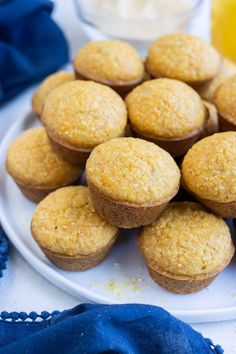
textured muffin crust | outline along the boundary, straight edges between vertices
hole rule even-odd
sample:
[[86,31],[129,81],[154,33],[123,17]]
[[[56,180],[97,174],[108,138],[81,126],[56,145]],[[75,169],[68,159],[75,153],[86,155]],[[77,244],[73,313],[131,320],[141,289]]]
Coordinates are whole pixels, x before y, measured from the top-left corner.
[[42,247],[58,254],[71,256],[82,255],[88,255],[99,251],[110,243],[112,239],[116,238],[118,229],[110,225],[98,216],[95,212],[90,202],[88,192],[88,188],[83,186],[72,186],[59,189],[48,196],[41,202],[36,209],[32,219],[32,234],[38,244]]
[[71,183],[78,179],[82,172],[81,168],[63,159],[55,153],[50,144],[44,128],[34,128],[26,131],[16,138],[10,146],[7,155],[6,165],[8,171],[12,177],[21,182],[33,186],[43,186],[47,187]]
[[143,79],[144,73],[144,65],[141,59],[135,49],[127,43],[117,40],[103,40],[101,41],[93,41],[88,43],[80,49],[77,53],[73,63],[75,70],[84,76],[89,78],[95,81],[116,83],[134,81]]
[[32,98],[32,108],[35,113],[39,116],[41,116],[44,104],[46,99],[51,91],[62,84],[67,82],[74,81],[75,77],[74,73],[67,72],[65,71],[61,71],[48,76],[40,85],[36,91],[35,92]]
[[171,196],[174,191],[178,189],[180,175],[178,167],[172,157],[165,151],[154,144],[140,139],[130,138],[118,138],[105,143],[96,147],[92,152],[86,164],[86,175],[89,181],[102,193],[106,196],[119,201],[128,202],[136,204],[161,202]]
[[234,75],[226,80],[218,89],[215,96],[215,101],[217,109],[220,115],[227,121],[236,125],[236,75]]
[[185,186],[198,197],[221,203],[228,203],[236,200],[236,132],[227,132],[223,133],[218,133],[203,139],[195,144],[188,152],[185,157],[182,164],[182,178]]
[[230,77],[236,74],[236,65],[231,61],[225,58],[224,57],[222,64],[222,66],[220,70],[216,76],[211,80],[197,87],[196,88],[197,92],[199,93],[202,98],[212,103],[214,103],[215,94],[219,86]]
[[189,34],[179,33],[175,33],[173,34],[165,35],[153,43],[149,49],[146,64],[148,72],[155,77],[167,77],[180,80],[189,83],[196,83],[203,82],[212,78],[216,75],[220,68],[221,64],[221,59],[219,54],[210,44],[199,38]]
[[136,128],[139,132],[165,138],[171,138],[182,137],[194,130],[200,127],[205,123],[206,117],[206,112],[204,106],[200,97],[191,87],[184,83],[173,79],[157,79],[155,80],[148,81],[137,87],[126,97],[126,101],[128,110],[129,117],[132,127]]
[[59,142],[61,141],[66,143],[73,147],[91,148],[107,140],[117,137],[123,136],[127,122],[127,113],[125,104],[118,94],[108,87],[91,81],[77,81],[67,83],[54,90],[48,97],[45,104],[42,117],[43,122],[50,137]]
[[232,251],[232,244],[230,232],[228,227],[222,218],[218,217],[213,214],[208,212],[200,204],[188,202],[180,202],[178,203],[171,203],[156,221],[152,224],[143,228],[138,239],[138,245],[146,261],[151,268],[177,275],[196,276],[210,273],[220,269]]

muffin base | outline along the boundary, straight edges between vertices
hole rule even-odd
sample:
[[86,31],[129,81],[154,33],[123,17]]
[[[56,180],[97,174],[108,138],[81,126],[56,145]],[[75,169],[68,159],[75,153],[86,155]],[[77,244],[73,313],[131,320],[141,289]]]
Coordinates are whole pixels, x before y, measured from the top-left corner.
[[36,203],[40,202],[43,199],[50,193],[56,190],[56,188],[36,188],[32,186],[28,185],[24,185],[19,183],[15,181],[17,185],[21,191],[24,196],[28,199]]
[[109,244],[108,244],[100,250],[94,253],[87,255],[68,256],[53,252],[47,249],[42,247],[39,244],[39,246],[49,260],[57,267],[64,270],[69,271],[82,271],[93,268],[103,261],[110,251],[117,237],[114,237],[110,242]]
[[[87,160],[93,148],[83,148],[71,146],[70,144],[66,143],[63,141],[58,139],[50,132],[48,128],[44,125],[46,131],[51,145],[55,152],[66,160],[78,165],[84,168]],[[127,135],[125,134],[129,134],[128,131],[129,127],[127,125],[124,131],[121,135],[116,137],[122,137]]]
[[50,143],[52,147],[55,152],[66,160],[78,165],[84,168],[84,167],[89,156],[92,150],[93,149],[83,149],[75,148],[61,141],[60,142],[55,140],[55,138],[51,137],[47,131],[48,136]]
[[234,131],[236,131],[236,124],[234,124],[228,121],[221,116],[219,116],[219,127],[221,132]]
[[173,138],[168,138],[156,137],[152,135],[142,133],[135,128],[133,127],[131,128],[134,134],[134,136],[154,143],[168,152],[174,157],[180,157],[184,155],[192,146],[196,141],[198,141],[203,134],[204,130],[203,126],[199,128],[194,130],[188,134],[183,137]]
[[133,131],[135,136],[152,142],[159,146],[170,153],[174,157],[180,157],[186,154],[186,153],[194,144],[196,142],[202,138],[211,135],[219,131],[218,122],[218,117],[217,112],[214,106],[207,102],[203,101],[206,111],[206,121],[204,125],[192,131],[186,135],[182,137],[174,138],[166,138],[158,137],[140,132],[139,130],[131,126],[132,131]]
[[212,135],[218,132],[219,132],[219,119],[218,114],[216,108],[213,104],[206,101],[203,101],[203,103],[207,111],[207,118],[204,127],[203,135],[200,137],[203,138]]
[[143,78],[137,80],[127,81],[121,81],[117,82],[117,83],[106,80],[100,80],[98,81],[82,73],[77,70],[74,70],[75,72],[76,79],[81,80],[88,80],[95,81],[102,84],[106,85],[113,89],[115,91],[123,98],[137,86],[141,84],[142,82],[146,81],[148,76],[145,75]]
[[[48,187],[44,186],[36,186],[38,187],[29,184],[25,184],[18,180],[14,178],[14,180],[24,196],[28,199],[36,203],[38,203],[43,199],[49,194],[54,191],[65,186],[75,184],[76,182],[80,177],[79,175],[78,179],[60,185]],[[82,175],[82,170],[81,173]]]
[[219,216],[225,218],[236,218],[236,200],[231,202],[223,203],[221,203],[207,199],[202,198],[198,196],[189,189],[182,180],[181,185],[186,191],[188,193],[191,195],[202,204],[211,211],[212,211]]
[[208,274],[195,276],[191,277],[192,276],[183,276],[166,272],[161,271],[154,268],[147,264],[148,269],[149,273],[152,278],[157,284],[171,292],[179,294],[188,294],[197,292],[208,286],[216,277],[230,262],[233,256],[234,252],[234,248],[233,243],[231,249],[224,262],[222,266]]
[[106,196],[88,180],[88,184],[90,196],[93,205],[97,213],[108,222],[111,224],[121,228],[132,228],[147,225],[153,222],[160,214],[166,207],[169,201],[177,194],[179,187],[174,191],[172,195],[161,202],[155,203],[144,203],[140,205],[123,201],[118,201],[113,199]]
[[148,270],[150,275],[155,282],[163,288],[171,292],[179,294],[188,294],[197,292],[208,286],[215,278],[217,275],[209,277],[207,277],[204,279],[199,280],[181,279],[170,278],[159,273],[150,267],[148,267]]
[[229,202],[225,203],[221,203],[213,201],[206,199],[201,198],[197,196],[195,196],[196,198],[197,199],[210,210],[214,212],[216,214],[224,218],[236,218],[236,201]]

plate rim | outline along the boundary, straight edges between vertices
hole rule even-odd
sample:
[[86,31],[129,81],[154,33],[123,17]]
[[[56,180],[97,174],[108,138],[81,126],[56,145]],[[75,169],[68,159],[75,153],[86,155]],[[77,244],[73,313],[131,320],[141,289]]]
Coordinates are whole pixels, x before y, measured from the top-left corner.
[[[82,300],[104,304],[121,304],[125,302],[114,300],[104,295],[96,294],[92,290],[86,289],[78,284],[76,284],[71,280],[68,279],[45,263],[32,252],[28,248],[21,240],[10,224],[4,209],[4,201],[0,194],[0,221],[5,232],[12,243],[29,265],[43,277],[64,291]],[[236,319],[236,304],[235,306],[231,306],[212,309],[186,310],[177,310],[168,308],[168,312],[182,320],[192,323],[219,321]],[[15,132],[26,119],[31,115],[30,119],[37,119],[31,112],[12,124],[5,134],[0,144],[0,173],[6,174],[5,161],[6,152],[10,142],[12,139]],[[0,190],[3,188],[0,184]]]

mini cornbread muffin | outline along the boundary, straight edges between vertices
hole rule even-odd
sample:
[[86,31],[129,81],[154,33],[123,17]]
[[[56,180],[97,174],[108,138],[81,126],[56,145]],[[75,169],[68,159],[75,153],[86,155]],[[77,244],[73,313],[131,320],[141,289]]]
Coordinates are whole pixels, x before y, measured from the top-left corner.
[[236,75],[234,75],[226,80],[218,89],[215,96],[215,103],[219,114],[219,118],[220,130],[223,131],[235,131],[236,129]]
[[100,41],[93,41],[88,43],[78,51],[74,60],[73,64],[77,79],[93,80],[109,86],[112,88],[122,96],[124,96],[145,79],[145,71],[143,62],[134,48],[125,42],[117,40],[104,40]]
[[136,88],[126,97],[126,101],[131,127],[136,136],[153,142],[169,152],[174,157],[184,155],[189,148],[196,142],[203,133],[208,116],[207,111],[200,97],[191,87],[184,83],[177,80],[162,78],[164,79],[157,79],[145,82]]
[[207,101],[203,100],[203,103],[205,107],[207,112],[207,116],[206,121],[203,132],[202,133],[201,138],[209,136],[219,132],[219,120],[218,113],[216,109],[215,105]]
[[46,99],[51,91],[55,88],[63,84],[64,83],[75,80],[75,76],[74,73],[67,72],[65,71],[61,71],[48,76],[40,85],[33,95],[32,100],[32,108],[33,112],[37,114],[40,117],[42,113],[43,107]]
[[197,87],[196,88],[197,92],[199,93],[202,98],[214,104],[214,100],[215,94],[219,86],[230,77],[236,74],[236,65],[231,61],[225,58],[224,57],[222,64],[222,66],[220,70],[216,76],[211,80]]
[[214,215],[197,203],[187,202],[171,203],[158,219],[152,224],[143,228],[138,239],[138,245],[146,263],[151,277],[162,287],[172,292],[183,294],[192,293],[200,290],[209,285],[214,279],[229,263],[234,253],[234,248],[229,229],[223,219]]
[[119,95],[110,88],[104,85],[90,81],[77,81],[67,83],[53,90],[48,97],[45,103],[42,117],[42,121],[53,146],[55,150],[59,154],[66,159],[74,163],[84,165],[90,153],[95,146],[102,143],[107,140],[122,136],[125,134],[127,122],[127,112],[125,104]]
[[83,186],[69,186],[57,190],[49,195],[42,201],[38,205],[33,216],[31,226],[31,231],[34,239],[50,261],[58,267],[65,270],[76,271],[86,270],[95,266],[103,260],[110,250],[118,235],[118,229],[108,224],[96,214],[90,202],[88,192],[88,188]]
[[175,33],[163,36],[154,42],[149,49],[146,61],[146,68],[150,75],[155,78],[160,77],[166,77],[180,80],[190,84],[197,84],[205,82],[211,79],[219,72],[221,65],[221,58],[219,54],[210,44],[199,38],[189,34],[183,33]]
[[132,138],[118,138],[104,143],[96,147],[91,154],[86,165],[86,174],[92,203],[98,214],[110,223],[119,227],[128,228],[136,227],[149,224],[158,217],[161,212],[178,191],[179,187],[180,173],[178,167],[172,157],[164,150],[152,143],[140,139]]
[[34,128],[26,131],[14,140],[10,146],[7,154],[6,165],[7,170],[17,184],[24,195],[29,199],[35,202],[38,202],[51,192],[60,187],[75,183],[79,178],[82,173],[82,169],[76,165],[64,160],[64,159],[56,154],[52,148],[44,128]]
[[203,139],[195,144],[188,152],[184,158],[182,165],[182,180],[183,186],[207,207],[223,217],[236,217],[236,132],[226,132],[224,133],[218,133]]

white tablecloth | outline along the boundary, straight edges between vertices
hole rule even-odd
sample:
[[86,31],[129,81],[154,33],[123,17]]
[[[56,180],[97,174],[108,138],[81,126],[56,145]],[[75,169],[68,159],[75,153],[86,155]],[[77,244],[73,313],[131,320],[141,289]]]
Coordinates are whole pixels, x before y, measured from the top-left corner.
[[[51,311],[56,309],[61,310],[77,305],[80,301],[55,287],[43,278],[26,263],[12,245],[10,248],[10,255],[7,266],[7,270],[4,271],[4,276],[0,281],[0,311],[27,311],[25,312],[35,311],[39,312],[43,310]],[[73,4],[71,0],[57,0],[54,17],[63,29],[70,44],[72,57],[78,47],[87,40],[82,32],[81,27],[75,14]],[[232,354],[236,353],[236,320],[215,323],[195,324],[191,326],[201,332],[206,337],[212,338],[215,343],[221,344],[224,348],[226,354]],[[31,88],[5,106],[0,112],[0,140],[12,122],[21,116],[26,114],[30,109]],[[196,34],[200,31],[206,31],[207,9],[202,16],[202,21],[196,29]]]

